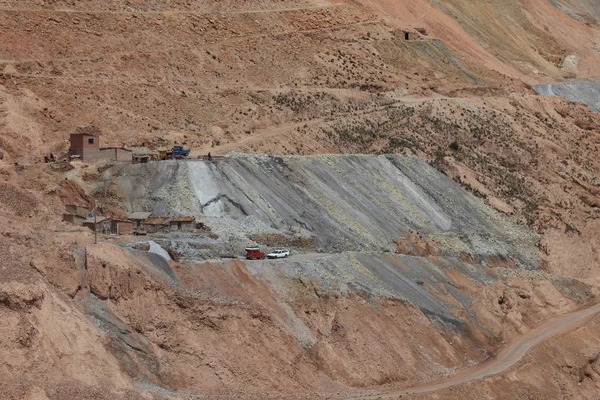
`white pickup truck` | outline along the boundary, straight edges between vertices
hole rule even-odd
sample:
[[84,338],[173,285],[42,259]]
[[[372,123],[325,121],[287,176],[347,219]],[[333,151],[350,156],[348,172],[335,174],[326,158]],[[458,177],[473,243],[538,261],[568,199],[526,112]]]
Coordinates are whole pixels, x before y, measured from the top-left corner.
[[267,255],[267,257],[271,259],[278,258],[284,258],[289,256],[290,255],[290,251],[285,249],[278,249],[280,250],[275,250]]

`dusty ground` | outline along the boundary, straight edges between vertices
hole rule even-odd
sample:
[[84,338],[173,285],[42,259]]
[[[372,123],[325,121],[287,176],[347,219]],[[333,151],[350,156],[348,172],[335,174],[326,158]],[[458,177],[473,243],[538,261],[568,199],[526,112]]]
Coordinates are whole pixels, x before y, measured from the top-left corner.
[[[266,1],[0,1],[0,268],[1,357],[0,397],[20,399],[111,398],[184,398],[203,393],[215,398],[312,398],[361,396],[384,388],[405,387],[432,381],[480,362],[545,320],[593,303],[600,269],[599,250],[600,169],[598,153],[600,118],[583,105],[536,95],[528,85],[599,76],[599,10],[596,2],[564,0],[511,2],[450,0]],[[69,132],[91,121],[103,131],[102,145],[190,145],[195,154],[238,152],[290,154],[353,153],[401,153],[419,156],[524,228],[541,235],[537,251],[541,271],[519,272],[508,259],[491,259],[485,268],[469,253],[452,254],[467,265],[460,268],[448,264],[448,255],[407,231],[413,250],[391,263],[334,254],[325,262],[313,254],[287,263],[246,266],[240,262],[201,264],[163,263],[154,256],[120,248],[113,237],[94,247],[91,233],[59,221],[65,203],[90,204],[97,191],[94,180],[101,176],[95,166],[40,163],[44,154],[65,154]],[[540,344],[515,366],[500,375],[421,396],[427,398],[592,398],[597,391],[596,321]],[[368,277],[394,265],[392,282],[404,282],[420,296],[445,305],[454,322],[437,321],[401,294],[379,296],[362,286],[321,287],[319,274],[309,279],[297,271],[343,271],[349,266]],[[406,42],[400,29],[426,28],[424,40]],[[494,277],[489,283],[475,279],[479,273]],[[123,198],[110,199],[116,214]]]

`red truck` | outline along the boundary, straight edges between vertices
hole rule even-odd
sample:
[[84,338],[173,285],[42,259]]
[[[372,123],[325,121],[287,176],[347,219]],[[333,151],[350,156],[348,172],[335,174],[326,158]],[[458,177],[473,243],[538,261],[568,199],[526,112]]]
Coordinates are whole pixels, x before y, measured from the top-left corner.
[[250,260],[263,259],[266,257],[266,254],[263,252],[257,247],[250,247],[245,249],[246,251],[246,259]]

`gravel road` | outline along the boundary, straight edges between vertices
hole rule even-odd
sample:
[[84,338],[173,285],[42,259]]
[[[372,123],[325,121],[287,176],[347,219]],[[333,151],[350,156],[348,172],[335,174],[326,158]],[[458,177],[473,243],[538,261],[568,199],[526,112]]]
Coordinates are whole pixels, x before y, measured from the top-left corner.
[[372,396],[362,397],[363,400],[374,399],[396,398],[401,395],[420,394],[448,388],[460,384],[476,380],[501,373],[518,363],[527,353],[531,349],[548,338],[565,333],[578,327],[600,312],[600,303],[573,313],[564,315],[556,319],[551,320],[530,331],[507,346],[495,357],[489,361],[475,366],[437,383],[407,389],[403,389]]

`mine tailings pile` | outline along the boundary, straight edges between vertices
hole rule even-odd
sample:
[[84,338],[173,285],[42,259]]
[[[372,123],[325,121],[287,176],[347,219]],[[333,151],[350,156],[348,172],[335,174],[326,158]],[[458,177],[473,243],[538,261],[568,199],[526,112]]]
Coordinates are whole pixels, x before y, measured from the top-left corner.
[[[109,332],[126,370],[144,390],[158,387],[182,393],[204,393],[209,390],[254,388],[258,391],[304,392],[367,389],[386,383],[408,386],[445,376],[491,357],[507,342],[536,325],[541,319],[580,307],[589,297],[588,287],[580,282],[546,275],[539,270],[538,236],[505,217],[418,158],[406,156],[275,156],[234,154],[219,161],[169,161],[132,165],[121,169],[115,184],[126,211],[151,210],[154,215],[192,215],[207,227],[206,233],[163,235],[155,238],[162,246],[185,255],[186,261],[175,262],[144,251],[152,246],[102,244],[87,255],[87,277],[94,314],[121,328]],[[278,260],[243,260],[245,247],[291,247],[292,256]],[[241,258],[221,260],[217,255],[224,250]]]

